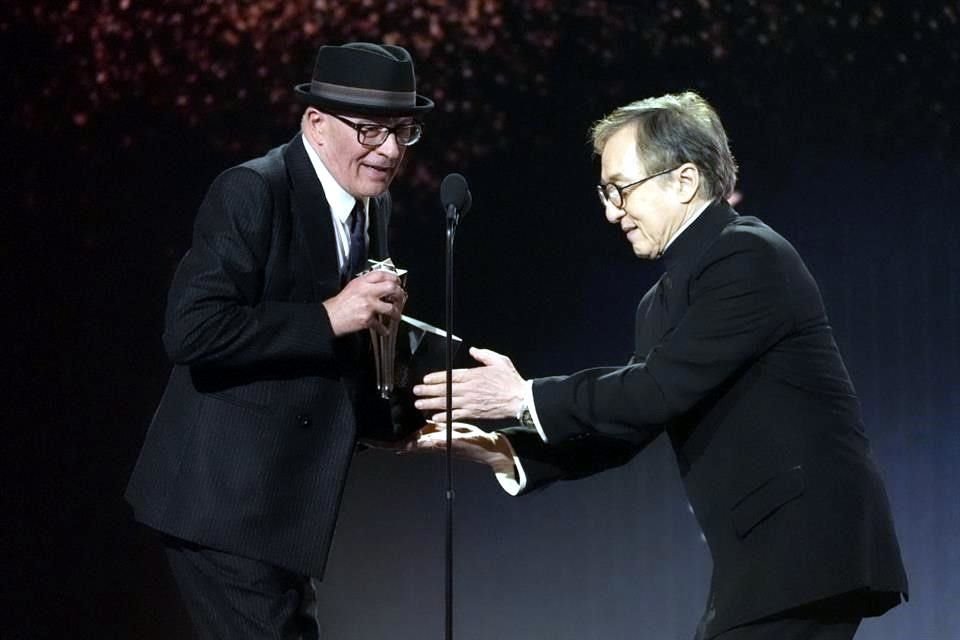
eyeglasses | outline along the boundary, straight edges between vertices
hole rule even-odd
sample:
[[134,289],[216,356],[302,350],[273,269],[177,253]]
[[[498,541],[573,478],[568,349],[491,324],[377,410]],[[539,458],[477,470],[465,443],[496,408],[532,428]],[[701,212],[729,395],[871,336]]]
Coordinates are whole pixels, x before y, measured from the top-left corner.
[[603,205],[609,203],[616,208],[621,209],[624,207],[625,199],[625,192],[629,189],[639,186],[651,179],[671,172],[680,167],[678,166],[648,176],[640,180],[623,186],[619,186],[613,183],[598,184],[596,188],[600,200]]
[[327,113],[357,131],[357,139],[360,144],[367,147],[375,148],[383,144],[391,133],[395,135],[397,143],[403,146],[410,146],[414,144],[421,138],[423,127],[418,123],[404,123],[393,126],[373,123],[356,123],[335,113]]

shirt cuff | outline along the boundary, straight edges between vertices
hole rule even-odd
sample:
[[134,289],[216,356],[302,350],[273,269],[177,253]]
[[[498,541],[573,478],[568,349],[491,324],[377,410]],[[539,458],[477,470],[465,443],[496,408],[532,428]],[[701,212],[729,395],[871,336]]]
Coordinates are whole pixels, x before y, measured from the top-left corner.
[[537,413],[533,395],[533,380],[526,380],[524,390],[524,402],[526,407],[528,408],[535,427],[539,435],[543,442],[547,443],[548,440],[542,426]]
[[513,469],[507,470],[495,470],[495,476],[502,489],[511,496],[515,496],[522,492],[525,488],[527,483],[527,479],[520,460],[506,436],[501,436],[505,439],[511,455],[513,463]]

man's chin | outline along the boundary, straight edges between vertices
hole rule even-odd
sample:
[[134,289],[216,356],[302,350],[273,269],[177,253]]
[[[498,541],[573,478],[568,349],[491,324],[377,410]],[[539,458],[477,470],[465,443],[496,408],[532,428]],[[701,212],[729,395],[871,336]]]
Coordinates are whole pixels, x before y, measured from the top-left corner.
[[651,246],[646,244],[641,245],[631,245],[635,256],[641,259],[650,260],[655,259],[657,255]]
[[365,180],[361,186],[361,196],[366,197],[375,197],[380,195],[387,191],[392,180],[392,178],[388,179],[376,180]]

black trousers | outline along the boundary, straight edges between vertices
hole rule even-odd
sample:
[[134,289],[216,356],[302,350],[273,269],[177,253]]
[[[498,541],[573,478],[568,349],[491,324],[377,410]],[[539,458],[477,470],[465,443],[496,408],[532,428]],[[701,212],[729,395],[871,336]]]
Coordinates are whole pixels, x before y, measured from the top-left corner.
[[244,558],[169,537],[164,540],[166,554],[175,580],[199,640],[318,640],[320,636],[314,585],[310,578],[255,560]]

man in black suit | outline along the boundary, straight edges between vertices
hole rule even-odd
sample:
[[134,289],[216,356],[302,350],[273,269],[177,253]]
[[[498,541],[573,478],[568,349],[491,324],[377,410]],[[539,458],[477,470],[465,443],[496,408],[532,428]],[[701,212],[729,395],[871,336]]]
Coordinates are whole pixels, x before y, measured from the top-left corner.
[[367,330],[385,331],[383,318],[398,321],[406,296],[395,274],[377,270],[357,277],[368,257],[386,258],[390,202],[388,190],[407,148],[421,137],[419,117],[433,107],[432,101],[416,93],[413,61],[400,46],[353,43],[319,49],[312,81],[294,88],[306,105],[299,135],[266,155],[225,171],[213,182],[197,214],[191,248],[180,263],[170,288],[163,339],[174,368],[125,493],[137,520],[163,533],[168,560],[199,635],[204,638],[316,638],[318,633],[311,580],[322,578],[348,468],[359,435],[380,435],[390,425],[391,407],[377,396]]
[[[854,389],[834,340],[817,285],[793,246],[758,219],[740,216],[726,203],[735,186],[736,166],[718,116],[698,94],[686,93],[639,101],[616,110],[593,127],[593,142],[602,164],[599,194],[608,221],[620,226],[638,258],[663,260],[666,272],[638,304],[635,356],[627,366],[590,369],[571,375],[524,381],[507,357],[483,349],[471,352],[484,366],[454,371],[453,420],[518,418],[524,426],[486,433],[468,424],[457,425],[454,443],[459,455],[489,464],[510,493],[526,492],[558,479],[576,478],[624,464],[663,431],[670,437],[691,504],[709,545],[714,563],[710,597],[696,636],[699,640],[792,639],[843,640],[853,637],[862,617],[880,614],[899,603],[907,585],[885,489],[869,450]],[[415,388],[418,408],[440,412],[433,419],[444,420],[445,373],[436,373]],[[429,426],[408,447],[414,451],[445,447],[444,430]]]

